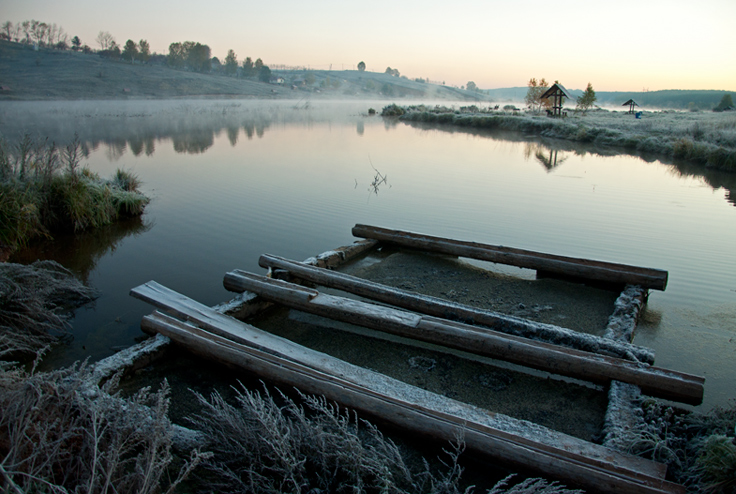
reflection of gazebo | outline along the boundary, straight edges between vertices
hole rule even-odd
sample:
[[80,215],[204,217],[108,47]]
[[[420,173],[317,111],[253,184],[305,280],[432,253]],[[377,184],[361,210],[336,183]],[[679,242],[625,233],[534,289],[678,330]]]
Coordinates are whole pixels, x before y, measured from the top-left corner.
[[571,97],[565,88],[560,83],[555,83],[541,96],[541,100],[542,99],[552,98],[552,102],[553,102],[551,114],[553,116],[562,116],[562,110],[563,98],[571,99]]
[[629,100],[622,104],[622,106],[629,106],[629,110],[628,113],[630,114],[634,113],[634,109],[636,106],[640,106],[632,99],[629,99]]

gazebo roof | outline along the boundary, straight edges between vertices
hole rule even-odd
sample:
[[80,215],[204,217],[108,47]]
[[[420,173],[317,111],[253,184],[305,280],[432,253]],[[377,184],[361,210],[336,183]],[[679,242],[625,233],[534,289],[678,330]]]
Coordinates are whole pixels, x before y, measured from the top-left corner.
[[629,99],[629,100],[622,104],[621,106],[628,106],[632,105],[635,106],[639,106],[633,99]]
[[541,97],[541,99],[547,98],[555,94],[559,91],[563,94],[562,95],[569,99],[572,99],[572,97],[563,85],[558,83],[554,83]]

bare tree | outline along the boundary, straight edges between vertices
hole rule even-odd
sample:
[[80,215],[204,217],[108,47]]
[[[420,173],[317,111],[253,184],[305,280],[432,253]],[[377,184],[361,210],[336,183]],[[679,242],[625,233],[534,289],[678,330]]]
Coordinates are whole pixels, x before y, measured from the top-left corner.
[[100,31],[98,35],[95,39],[100,46],[101,51],[108,50],[113,48],[116,44],[114,37],[110,33],[106,31]]

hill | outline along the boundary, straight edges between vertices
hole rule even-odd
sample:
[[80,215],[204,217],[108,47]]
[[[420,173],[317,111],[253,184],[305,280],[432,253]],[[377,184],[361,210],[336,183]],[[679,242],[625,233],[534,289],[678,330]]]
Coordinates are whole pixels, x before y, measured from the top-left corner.
[[375,72],[345,71],[272,71],[272,75],[282,77],[283,82],[271,84],[250,79],[230,77],[220,74],[206,74],[174,69],[162,64],[135,64],[103,58],[97,54],[49,49],[34,50],[32,46],[0,40],[0,100],[88,99],[167,98],[190,97],[278,98],[299,99],[308,95],[327,98],[393,99],[398,98],[468,101],[487,100],[486,95],[447,86],[441,86]]

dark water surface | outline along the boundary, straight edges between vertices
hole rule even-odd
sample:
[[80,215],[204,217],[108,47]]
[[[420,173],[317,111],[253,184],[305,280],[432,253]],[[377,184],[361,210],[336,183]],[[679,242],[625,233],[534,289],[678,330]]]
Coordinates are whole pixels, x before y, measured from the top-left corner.
[[[353,241],[351,226],[360,223],[553,253],[664,269],[670,271],[667,291],[651,293],[635,342],[656,349],[658,365],[706,376],[705,408],[725,404],[736,395],[736,212],[733,201],[736,176],[684,169],[658,161],[517,134],[506,135],[412,126],[365,115],[371,106],[380,112],[383,103],[202,101],[5,103],[0,106],[0,131],[10,140],[25,129],[67,144],[77,132],[90,151],[85,164],[103,176],[111,176],[118,167],[131,170],[143,181],[143,191],[153,199],[142,218],[69,240],[61,238],[19,254],[15,261],[29,262],[37,258],[56,258],[102,292],[96,303],[75,313],[73,342],[50,355],[49,365],[65,364],[87,357],[97,361],[141,336],[140,319],[153,308],[128,296],[131,288],[152,279],[210,306],[232,297],[222,286],[223,273],[236,267],[259,273],[258,257],[265,252],[299,260]],[[375,187],[377,172],[388,179]]]

